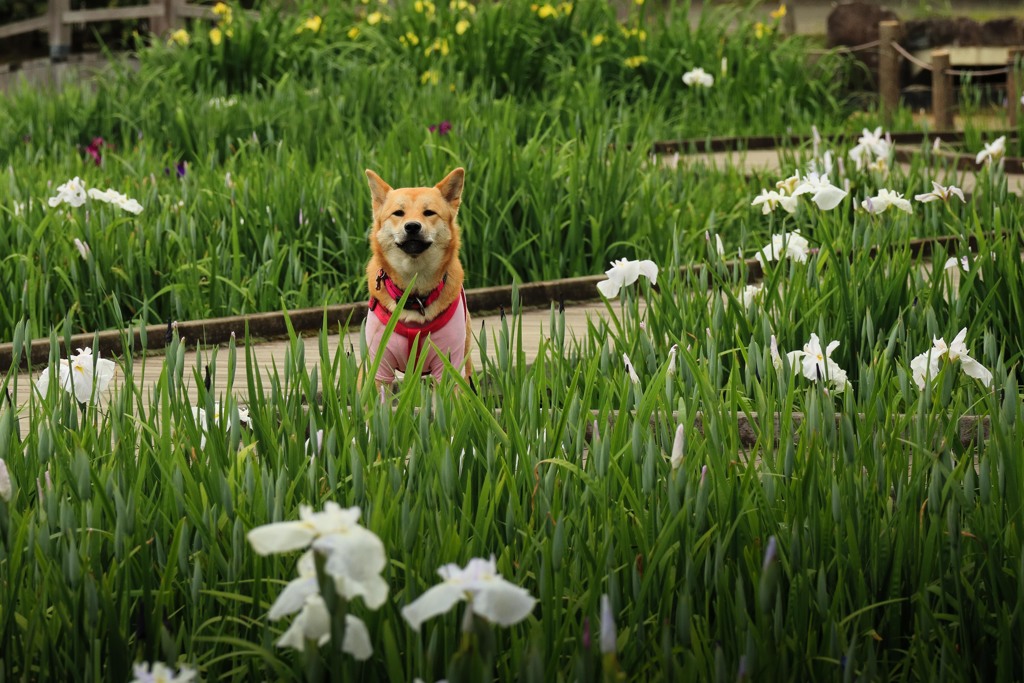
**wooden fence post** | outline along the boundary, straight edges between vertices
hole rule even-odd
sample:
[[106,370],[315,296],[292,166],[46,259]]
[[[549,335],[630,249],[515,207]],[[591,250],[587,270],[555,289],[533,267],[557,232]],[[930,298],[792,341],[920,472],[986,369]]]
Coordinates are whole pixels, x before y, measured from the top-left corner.
[[931,54],[932,80],[932,108],[934,120],[934,127],[936,131],[945,131],[953,129],[953,77],[948,73],[950,66],[950,54],[948,50],[934,50]]
[[1007,92],[1008,122],[1011,128],[1017,127],[1024,104],[1021,100],[1024,89],[1024,55],[1024,48],[1014,48],[1009,51],[1008,57]]
[[50,0],[48,7],[48,17],[49,47],[51,60],[57,62],[66,61],[70,52],[71,36],[71,27],[62,20],[65,12],[70,10],[70,0]]
[[883,118],[889,123],[898,106],[900,90],[899,67],[899,56],[892,44],[899,40],[900,30],[900,23],[896,21],[881,21],[879,25],[879,65],[878,70],[880,105]]
[[167,0],[151,0],[150,4],[153,8],[155,12],[160,12],[150,18],[149,22],[150,32],[158,36],[164,36],[168,31]]
[[151,0],[151,5],[160,9],[161,13],[160,15],[151,19],[150,26],[151,33],[161,36],[165,36],[169,34],[173,31],[183,27],[183,22],[178,10],[179,4],[179,0]]
[[782,22],[782,29],[785,35],[791,36],[796,35],[796,22],[795,11],[796,9],[794,0],[790,0],[785,3],[787,10]]

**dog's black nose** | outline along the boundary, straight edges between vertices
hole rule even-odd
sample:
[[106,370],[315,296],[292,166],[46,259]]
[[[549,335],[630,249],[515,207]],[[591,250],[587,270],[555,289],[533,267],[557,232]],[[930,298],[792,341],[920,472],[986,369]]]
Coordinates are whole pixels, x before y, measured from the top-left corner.
[[404,228],[407,234],[414,235],[420,232],[422,226],[420,222],[412,221],[405,223]]

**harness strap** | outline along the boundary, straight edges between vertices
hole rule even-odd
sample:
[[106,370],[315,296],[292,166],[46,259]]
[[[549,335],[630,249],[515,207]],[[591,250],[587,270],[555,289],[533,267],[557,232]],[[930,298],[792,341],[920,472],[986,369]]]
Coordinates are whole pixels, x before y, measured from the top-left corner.
[[[461,289],[459,298],[454,301],[436,318],[421,324],[397,322],[394,332],[412,341],[419,335],[421,342],[429,334],[442,328],[453,318],[460,299],[466,309],[466,297],[464,289]],[[369,308],[377,317],[382,324],[386,326],[390,321],[392,313],[379,303],[376,298],[370,298]]]
[[[410,294],[408,301],[414,304],[421,314],[425,315],[425,309],[438,299],[447,281],[448,274],[446,271],[438,285],[424,298],[414,294]],[[379,291],[383,282],[386,291],[397,303],[404,295],[404,291],[397,286],[394,282],[387,274],[382,267],[376,277],[376,290]],[[373,309],[373,305],[371,301],[371,310]]]

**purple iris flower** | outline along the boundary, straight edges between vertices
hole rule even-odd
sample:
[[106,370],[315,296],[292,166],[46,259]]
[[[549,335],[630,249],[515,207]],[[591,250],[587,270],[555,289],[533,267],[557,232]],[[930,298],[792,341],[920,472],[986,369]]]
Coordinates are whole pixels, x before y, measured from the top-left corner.
[[448,120],[444,120],[438,124],[430,125],[428,128],[429,132],[433,133],[436,132],[440,135],[446,135],[450,132],[452,128],[452,124]]

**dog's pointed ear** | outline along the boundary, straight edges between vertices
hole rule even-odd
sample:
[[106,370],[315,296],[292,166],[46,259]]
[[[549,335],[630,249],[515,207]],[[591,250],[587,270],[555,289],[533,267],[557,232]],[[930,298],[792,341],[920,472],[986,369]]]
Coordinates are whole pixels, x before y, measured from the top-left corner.
[[461,201],[461,196],[464,184],[464,179],[465,171],[461,167],[454,170],[435,186],[445,200],[452,206],[453,210],[457,211]]
[[372,201],[372,209],[375,214],[381,208],[387,195],[392,189],[387,183],[380,178],[374,171],[367,169],[365,173],[367,177],[371,193]]

